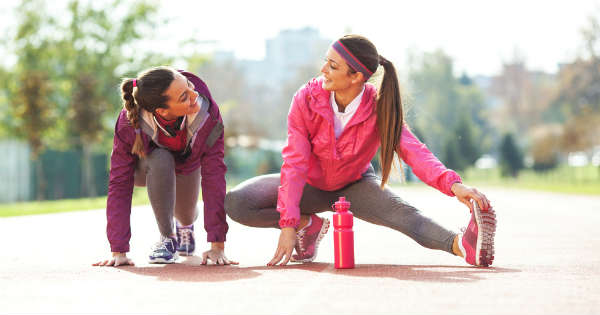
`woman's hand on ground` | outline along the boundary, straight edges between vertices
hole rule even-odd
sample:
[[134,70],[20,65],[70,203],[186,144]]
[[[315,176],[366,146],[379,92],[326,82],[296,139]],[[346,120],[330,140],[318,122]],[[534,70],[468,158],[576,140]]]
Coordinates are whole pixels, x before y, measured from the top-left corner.
[[112,258],[111,259],[102,261],[92,264],[94,266],[113,266],[115,267],[129,265],[134,265],[134,262],[129,258],[128,258],[126,253],[113,252],[112,254]]
[[281,229],[278,245],[276,252],[274,256],[267,266],[272,266],[276,265],[283,260],[283,262],[279,265],[286,265],[289,261],[293,252],[296,241],[296,232],[295,228],[291,227],[287,227]]
[[240,263],[228,259],[225,255],[224,250],[224,242],[211,242],[211,249],[207,251],[202,254],[202,264],[205,265],[209,264],[212,265],[231,265],[229,264],[236,265]]
[[456,195],[457,199],[464,204],[469,208],[472,213],[473,210],[471,200],[475,200],[481,210],[486,211],[491,207],[491,203],[484,194],[480,192],[476,189],[457,182],[453,184],[451,188],[452,192]]

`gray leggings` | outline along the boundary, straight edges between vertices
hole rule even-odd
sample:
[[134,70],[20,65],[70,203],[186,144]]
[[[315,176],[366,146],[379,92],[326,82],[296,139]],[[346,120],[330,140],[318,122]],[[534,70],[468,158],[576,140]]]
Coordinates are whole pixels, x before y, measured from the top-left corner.
[[164,236],[169,236],[174,235],[173,222],[173,216],[183,225],[190,225],[195,221],[198,215],[197,204],[199,194],[201,174],[199,168],[190,174],[186,175],[175,174],[175,161],[171,152],[165,149],[160,148],[156,148],[147,157],[140,160],[136,168],[135,175],[135,186],[146,186],[150,202],[153,209],[160,233]]
[[[301,214],[312,214],[327,211],[332,211],[331,206],[342,195],[352,202],[351,210],[356,217],[368,222],[392,228],[405,234],[426,248],[443,250],[453,254],[452,245],[456,234],[444,228],[429,218],[422,215],[420,211],[405,202],[388,188],[381,190],[380,185],[381,181],[375,174],[371,166],[368,171],[364,173],[361,179],[337,191],[324,191],[307,184],[305,185],[300,203]],[[280,183],[280,174],[271,174],[256,177],[243,182],[227,193],[225,200],[225,209],[230,218],[244,225],[255,227],[271,227],[278,228],[279,213],[276,209],[278,190]]]

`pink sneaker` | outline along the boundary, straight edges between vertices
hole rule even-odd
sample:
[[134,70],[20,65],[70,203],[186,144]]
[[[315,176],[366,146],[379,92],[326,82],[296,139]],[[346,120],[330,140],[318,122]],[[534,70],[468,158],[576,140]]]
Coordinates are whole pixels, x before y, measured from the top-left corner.
[[291,261],[298,262],[312,262],[316,257],[319,244],[322,239],[327,232],[330,224],[328,218],[321,218],[313,214],[310,217],[310,225],[297,232],[297,239],[295,249],[297,254],[291,256]]
[[486,212],[481,211],[476,202],[473,202],[473,212],[469,224],[460,237],[458,243],[467,263],[477,266],[490,266],[494,258],[494,239],[496,227],[496,218],[494,210],[490,207]]

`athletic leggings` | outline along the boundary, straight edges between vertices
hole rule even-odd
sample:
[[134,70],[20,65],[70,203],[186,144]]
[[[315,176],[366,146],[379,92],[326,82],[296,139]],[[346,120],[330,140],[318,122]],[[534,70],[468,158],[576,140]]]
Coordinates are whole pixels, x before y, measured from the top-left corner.
[[[456,234],[444,228],[429,218],[422,215],[420,211],[407,203],[388,188],[382,190],[380,186],[381,180],[376,175],[372,166],[363,174],[361,179],[337,191],[324,191],[307,184],[304,187],[300,203],[300,213],[308,215],[332,210],[331,205],[343,196],[352,203],[351,210],[356,217],[368,222],[392,228],[405,234],[426,248],[443,250],[453,254],[452,247]],[[280,215],[276,209],[280,179],[280,174],[271,174],[252,178],[242,183],[227,193],[225,200],[225,209],[230,218],[244,225],[255,227],[268,227],[277,228]]]
[[150,202],[153,209],[160,233],[164,236],[169,236],[174,235],[173,216],[183,225],[190,225],[195,221],[198,215],[197,204],[199,194],[201,177],[199,168],[190,174],[186,175],[175,174],[175,160],[171,152],[165,149],[160,148],[156,148],[147,157],[140,160],[136,168],[135,175],[135,186],[146,186]]

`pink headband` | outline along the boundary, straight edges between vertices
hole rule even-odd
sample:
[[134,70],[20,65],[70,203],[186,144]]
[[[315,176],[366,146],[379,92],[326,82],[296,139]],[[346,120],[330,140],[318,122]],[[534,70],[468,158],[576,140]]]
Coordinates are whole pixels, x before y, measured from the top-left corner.
[[136,81],[138,80],[134,79],[133,80],[133,87],[136,87],[137,85]]
[[333,44],[333,48],[347,63],[353,70],[363,73],[365,79],[369,79],[373,72],[371,71],[362,63],[344,46],[340,40],[338,40]]

